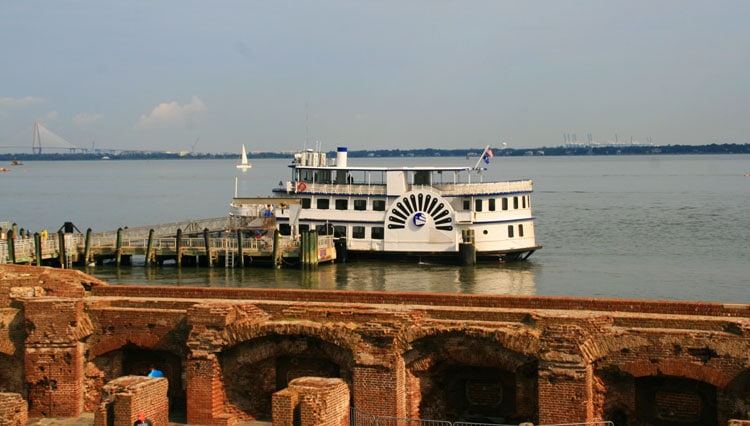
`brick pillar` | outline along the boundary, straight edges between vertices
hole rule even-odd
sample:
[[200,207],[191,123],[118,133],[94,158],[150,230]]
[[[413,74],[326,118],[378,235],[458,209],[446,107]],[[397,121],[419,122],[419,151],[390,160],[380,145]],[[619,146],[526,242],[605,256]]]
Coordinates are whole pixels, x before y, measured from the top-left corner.
[[106,383],[103,388],[103,400],[95,412],[94,421],[94,426],[131,426],[136,419],[139,412],[143,412],[147,418],[151,420],[154,425],[167,425],[169,416],[168,399],[168,381],[164,378],[153,378],[142,376],[123,376]]
[[273,426],[295,426],[295,412],[298,412],[299,426],[349,426],[350,394],[348,386],[343,380],[336,378],[308,377],[301,377],[291,381],[286,389],[275,393],[272,400],[273,410]]
[[28,422],[28,416],[27,403],[20,394],[14,393],[0,393],[0,425],[5,426],[26,426]]
[[83,313],[83,299],[51,298],[44,297],[24,300],[24,314],[28,333],[25,344],[24,363],[24,374],[28,390],[29,412],[30,417],[78,417],[84,410],[84,346],[78,341],[91,333],[88,318]]
[[353,370],[354,407],[369,414],[399,417],[405,417],[406,409],[405,372],[403,360],[399,359],[395,363],[395,369],[391,369],[381,366],[356,366]]
[[572,423],[593,421],[593,374],[591,366],[583,367],[571,367],[564,369],[557,367],[546,366],[539,369],[539,424],[549,424]]
[[210,353],[193,352],[188,357],[186,370],[187,384],[186,394],[187,404],[187,415],[188,423],[206,425],[225,425],[234,423],[234,418],[224,413],[224,406],[227,399],[223,389],[224,384],[220,365],[216,354]]

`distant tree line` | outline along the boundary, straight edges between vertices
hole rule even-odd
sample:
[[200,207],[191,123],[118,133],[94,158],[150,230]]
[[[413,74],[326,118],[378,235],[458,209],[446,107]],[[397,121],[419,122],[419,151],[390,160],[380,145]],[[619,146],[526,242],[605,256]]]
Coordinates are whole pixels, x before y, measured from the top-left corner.
[[[524,156],[607,155],[716,154],[750,154],[750,144],[710,144],[708,145],[670,145],[662,146],[640,145],[614,146],[563,146],[519,149],[511,148],[493,148],[493,156]],[[41,160],[45,161],[94,160],[102,160],[105,155],[110,160],[177,159],[181,160],[202,159],[233,159],[239,156],[235,153],[197,153],[185,154],[166,152],[141,152],[134,151],[108,154],[92,153],[0,154],[0,161],[26,161]],[[443,149],[428,148],[424,149],[362,150],[348,151],[348,157],[451,157],[478,156],[483,153],[484,148]],[[290,153],[274,152],[254,152],[248,154],[248,157],[257,159],[270,158],[290,158]],[[331,158],[337,154],[331,150],[328,154]]]

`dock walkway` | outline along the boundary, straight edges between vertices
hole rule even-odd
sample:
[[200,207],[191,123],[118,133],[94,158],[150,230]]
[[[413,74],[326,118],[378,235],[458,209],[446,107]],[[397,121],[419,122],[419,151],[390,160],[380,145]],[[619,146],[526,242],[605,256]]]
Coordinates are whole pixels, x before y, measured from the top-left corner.
[[134,257],[141,257],[145,266],[175,262],[176,266],[188,265],[241,267],[252,264],[271,265],[314,265],[335,260],[337,255],[333,236],[319,236],[313,232],[305,232],[298,236],[283,236],[277,231],[275,217],[250,219],[228,216],[224,217],[176,222],[94,233],[89,228],[85,234],[68,222],[56,233],[43,232],[32,235],[18,230],[15,224],[2,223],[6,226],[0,232],[0,264],[8,263],[57,266],[69,268],[75,265],[114,263],[119,266],[131,264]]

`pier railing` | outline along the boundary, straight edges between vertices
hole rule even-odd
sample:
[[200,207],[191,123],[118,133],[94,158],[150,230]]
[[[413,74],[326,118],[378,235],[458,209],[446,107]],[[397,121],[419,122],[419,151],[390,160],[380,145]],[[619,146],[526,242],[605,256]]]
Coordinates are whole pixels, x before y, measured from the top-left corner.
[[[142,236],[140,230],[135,232],[136,236],[123,230],[121,232],[93,233],[86,234],[74,233],[48,235],[43,238],[37,234],[33,237],[23,237],[13,238],[10,243],[7,239],[0,239],[0,263],[42,264],[46,260],[55,259],[61,264],[69,266],[76,262],[88,264],[96,259],[138,255],[157,257],[202,256],[208,256],[213,258],[234,256],[240,253],[240,240],[242,255],[254,257],[299,256],[301,239],[289,236],[279,236],[275,254],[273,232],[266,235],[238,238],[236,233],[223,233],[219,236],[206,237],[181,236],[178,243],[178,236]],[[335,248],[334,237],[322,235],[317,238],[317,252],[326,254],[319,260],[324,261],[335,259]]]

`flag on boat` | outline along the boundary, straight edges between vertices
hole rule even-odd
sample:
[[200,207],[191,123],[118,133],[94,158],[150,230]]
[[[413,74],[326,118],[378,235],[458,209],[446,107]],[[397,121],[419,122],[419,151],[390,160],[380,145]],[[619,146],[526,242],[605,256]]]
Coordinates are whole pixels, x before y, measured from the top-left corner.
[[490,158],[494,157],[494,155],[491,149],[487,148],[485,152],[484,158],[483,158],[485,163],[488,164],[490,163]]

